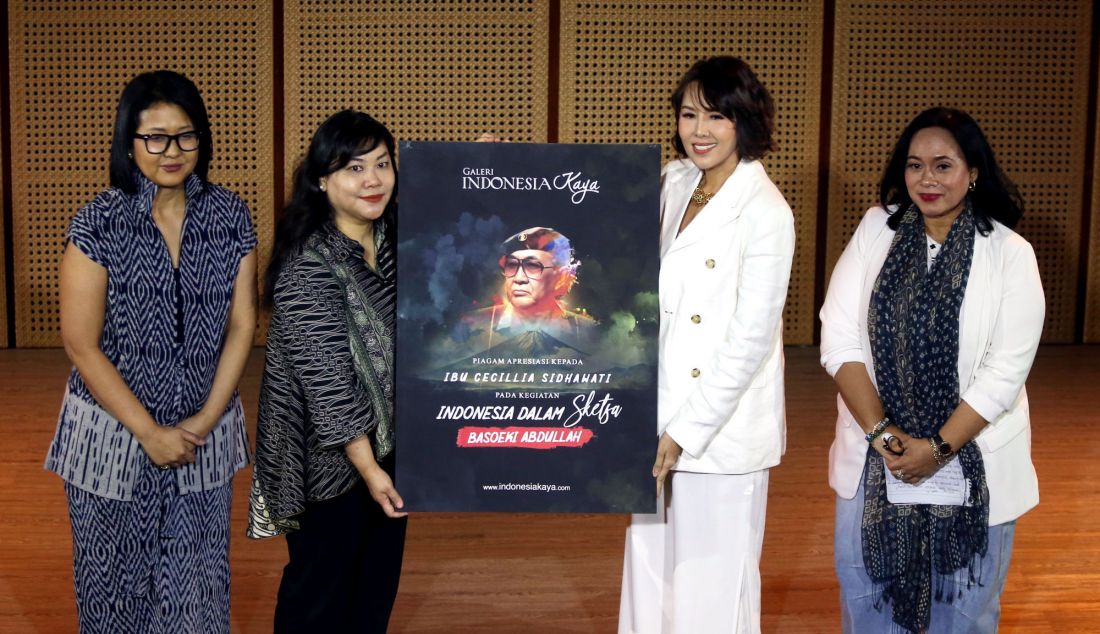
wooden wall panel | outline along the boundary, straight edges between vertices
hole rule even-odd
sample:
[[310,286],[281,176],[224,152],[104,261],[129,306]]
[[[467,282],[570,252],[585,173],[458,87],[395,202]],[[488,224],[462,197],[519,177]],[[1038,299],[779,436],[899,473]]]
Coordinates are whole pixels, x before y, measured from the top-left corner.
[[[1096,161],[1091,192],[1082,192],[1085,144],[1100,141],[1086,138],[1088,65],[1092,5],[1088,0],[932,0],[837,0],[826,238],[815,245],[823,26],[822,4],[805,0],[766,0],[756,3],[627,1],[609,2],[494,0],[430,2],[286,0],[283,34],[272,34],[272,4],[255,1],[151,0],[140,5],[120,0],[25,0],[8,2],[11,112],[11,165],[14,270],[5,270],[0,239],[0,274],[15,279],[16,341],[6,341],[5,297],[0,293],[0,345],[57,346],[56,270],[65,228],[73,213],[106,185],[110,129],[119,92],[134,73],[164,66],[191,75],[206,96],[217,144],[211,179],[241,193],[253,210],[264,261],[272,239],[274,144],[282,140],[286,186],[314,128],[329,114],[346,106],[363,109],[387,123],[400,139],[466,140],[490,130],[520,141],[545,141],[556,122],[562,142],[660,142],[671,159],[674,122],[667,99],[681,73],[698,58],[721,53],[739,55],[751,63],[777,99],[780,150],[764,161],[797,214],[798,246],[785,318],[787,343],[810,343],[813,330],[813,283],[819,247],[828,273],[874,193],[884,159],[905,123],[925,106],[950,104],[971,111],[987,131],[1009,175],[1021,185],[1029,210],[1018,230],[1036,246],[1049,303],[1045,341],[1072,341],[1078,303],[1081,213],[1085,195],[1093,196],[1084,339],[1100,342],[1100,161]],[[285,121],[274,121],[271,55],[280,38],[285,48]]]
[[285,151],[286,183],[289,192],[294,168],[305,153],[315,128],[330,115],[347,107],[366,112],[385,124],[398,140],[472,141],[482,132],[491,131],[516,141],[545,142],[547,131],[549,3],[539,0],[490,0],[419,2],[384,0],[369,3],[369,11],[363,4],[336,0],[287,0],[285,4]]
[[[8,340],[7,277],[9,273],[6,266],[5,232],[3,220],[7,210],[3,208],[3,179],[0,177],[0,348],[5,348],[12,344]],[[6,130],[0,129],[0,147],[4,146],[2,140],[7,134]]]
[[777,151],[764,159],[765,167],[791,205],[796,218],[797,246],[785,314],[785,342],[797,344],[813,343],[814,282],[822,64],[823,4],[809,0],[769,0],[751,3],[695,2],[561,2],[560,140],[564,142],[662,143],[666,160],[675,158],[671,140],[677,125],[668,99],[682,75],[696,60],[718,54],[736,55],[749,63],[777,102]]
[[[1095,135],[1092,141],[1094,149],[1093,170],[1091,174],[1091,207],[1086,292],[1086,299],[1083,329],[1083,343],[1100,343],[1100,122],[1095,122]],[[1093,65],[1100,65],[1100,57],[1092,60]],[[1100,87],[1098,87],[1097,101],[1100,105]]]
[[273,192],[272,42],[272,6],[262,1],[150,0],[140,3],[104,0],[28,0],[9,2],[9,43],[11,52],[12,190],[16,300],[16,344],[23,347],[60,345],[57,306],[57,269],[68,221],[76,211],[107,185],[109,145],[117,100],[125,84],[138,73],[166,67],[186,74],[199,86],[210,114],[215,149],[210,180],[237,192],[250,207],[263,250],[270,246]]
[[1006,173],[1019,185],[1027,207],[1018,231],[1035,246],[1047,299],[1046,342],[1073,341],[1076,315],[1083,172],[1086,137],[1091,6],[1088,0],[979,0],[963,3],[952,0],[873,1],[837,0],[826,267],[829,273],[865,210],[877,201],[877,185],[891,148],[909,120],[928,107],[944,105],[967,110],[983,127]]

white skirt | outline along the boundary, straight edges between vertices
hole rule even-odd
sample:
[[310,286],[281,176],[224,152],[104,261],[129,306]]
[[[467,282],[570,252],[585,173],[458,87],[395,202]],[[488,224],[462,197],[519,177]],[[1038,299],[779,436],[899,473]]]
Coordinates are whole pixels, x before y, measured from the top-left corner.
[[765,523],[768,470],[735,475],[676,472],[671,475],[671,487],[659,501],[657,514],[634,514],[627,530],[618,634],[754,634],[760,632],[760,607],[761,595],[759,565]]

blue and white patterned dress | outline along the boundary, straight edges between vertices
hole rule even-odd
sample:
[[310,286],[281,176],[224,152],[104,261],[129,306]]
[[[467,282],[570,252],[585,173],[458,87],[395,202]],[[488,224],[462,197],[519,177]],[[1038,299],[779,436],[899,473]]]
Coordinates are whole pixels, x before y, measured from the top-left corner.
[[[73,533],[74,571],[81,632],[229,632],[228,530],[232,475],[249,462],[248,446],[239,394],[234,395],[205,445],[196,448],[196,463],[162,471],[151,462],[132,434],[97,403],[75,367],[70,375],[56,432],[44,466],[64,478]],[[157,186],[142,177],[140,190],[131,195],[114,188],[104,191],[74,216],[67,239],[108,272],[106,311],[100,348],[158,424],[170,427],[198,412],[208,397],[223,346],[232,296],[241,259],[256,247],[256,239],[248,209],[237,195],[191,175],[186,183],[187,202],[178,269],[173,266],[169,251],[151,213]]]

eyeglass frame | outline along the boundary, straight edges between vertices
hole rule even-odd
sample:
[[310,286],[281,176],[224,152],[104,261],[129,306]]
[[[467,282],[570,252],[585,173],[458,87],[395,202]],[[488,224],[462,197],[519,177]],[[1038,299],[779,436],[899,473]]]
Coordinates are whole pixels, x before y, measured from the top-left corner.
[[[531,280],[539,280],[547,268],[558,268],[553,264],[547,265],[533,257],[529,257],[521,259],[510,256],[501,256],[499,263],[501,270],[501,274],[506,278],[514,278],[518,273],[522,268],[526,277]],[[509,262],[516,262],[516,271],[510,275],[506,273],[506,269]],[[533,274],[527,270],[527,266],[536,267],[537,274]]]
[[[192,130],[172,135],[160,133],[150,134],[144,134],[134,133],[133,140],[142,139],[145,149],[149,154],[158,155],[166,153],[174,141],[180,152],[193,152],[198,151],[201,147],[201,142],[202,132],[198,130]],[[150,139],[156,137],[163,137],[166,141],[165,148],[159,152],[152,151],[149,147],[149,143]],[[180,143],[180,138],[186,136],[194,135],[196,139],[196,147],[189,149],[184,149]]]

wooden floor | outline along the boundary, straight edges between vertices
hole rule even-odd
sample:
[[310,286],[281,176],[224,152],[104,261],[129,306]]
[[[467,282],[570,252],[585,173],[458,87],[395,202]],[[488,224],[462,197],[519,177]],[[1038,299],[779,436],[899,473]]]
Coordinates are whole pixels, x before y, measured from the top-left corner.
[[[390,632],[540,634],[616,631],[624,515],[425,514],[411,517],[404,575]],[[1011,571],[1003,598],[1002,632],[1100,632],[1100,347],[1042,347],[1029,386],[1033,416],[1034,458],[1041,484],[1042,503],[1019,522]],[[54,427],[68,364],[59,350],[0,350],[0,633],[75,632],[69,528],[61,481],[41,467]],[[764,632],[816,633],[840,631],[831,550],[833,496],[827,485],[827,456],[835,413],[831,383],[817,365],[815,349],[788,348],[788,450],[782,465],[772,471],[762,573]],[[243,538],[249,471],[237,476],[232,533],[233,633],[270,632],[274,598],[286,551],[282,539],[254,542]],[[258,351],[251,360],[242,389],[252,424],[262,360]]]

